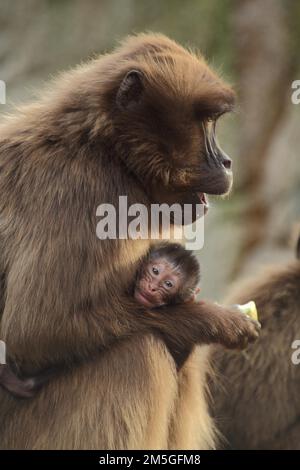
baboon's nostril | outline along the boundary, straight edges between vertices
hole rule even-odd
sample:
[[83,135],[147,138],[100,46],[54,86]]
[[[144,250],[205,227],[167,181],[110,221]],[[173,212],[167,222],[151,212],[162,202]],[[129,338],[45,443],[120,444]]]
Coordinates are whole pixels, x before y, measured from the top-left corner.
[[222,163],[223,163],[223,165],[226,169],[230,170],[232,165],[232,160],[228,158],[226,159],[224,159]]

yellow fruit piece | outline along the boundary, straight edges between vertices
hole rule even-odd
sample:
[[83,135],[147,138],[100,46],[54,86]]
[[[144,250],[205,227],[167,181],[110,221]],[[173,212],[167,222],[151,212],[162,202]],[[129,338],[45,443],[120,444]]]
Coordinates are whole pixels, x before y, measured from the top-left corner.
[[238,307],[240,310],[240,311],[249,316],[254,320],[258,321],[258,314],[255,302],[254,301],[250,301],[247,303],[242,305],[238,305]]

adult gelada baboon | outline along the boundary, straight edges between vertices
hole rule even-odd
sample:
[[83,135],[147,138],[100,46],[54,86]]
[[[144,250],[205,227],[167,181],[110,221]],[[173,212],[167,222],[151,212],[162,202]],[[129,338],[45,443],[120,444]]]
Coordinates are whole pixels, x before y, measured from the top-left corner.
[[[243,303],[251,299],[256,302],[262,327],[261,335],[254,348],[250,347],[242,354],[238,355],[230,352],[220,351],[214,359],[219,369],[218,380],[214,392],[214,410],[220,427],[229,447],[240,449],[300,449],[300,402],[299,398],[300,382],[300,348],[296,340],[300,341],[300,237],[297,246],[297,260],[282,266],[274,267],[264,271],[255,279],[238,284],[225,301],[229,303]],[[220,388],[220,380],[224,386]]]
[[1,339],[6,340],[9,363],[18,367],[21,376],[35,375],[43,370],[59,366],[65,372],[54,377],[34,399],[19,401],[0,389],[1,448],[106,448],[214,448],[214,433],[205,398],[205,350],[193,350],[193,345],[216,342],[235,348],[257,336],[257,326],[232,309],[224,317],[212,303],[211,312],[215,318],[214,328],[206,327],[202,303],[183,307],[165,307],[163,314],[153,310],[148,312],[124,293],[134,277],[139,261],[149,247],[149,240],[99,240],[96,236],[96,208],[101,203],[118,204],[119,195],[128,195],[128,205],[138,202],[148,205],[152,202],[207,203],[205,193],[224,194],[231,186],[231,160],[216,146],[215,123],[218,116],[233,108],[234,94],[209,68],[203,60],[162,35],[141,35],[128,39],[115,51],[61,76],[37,103],[25,107],[2,125],[0,147],[1,278],[2,299]]

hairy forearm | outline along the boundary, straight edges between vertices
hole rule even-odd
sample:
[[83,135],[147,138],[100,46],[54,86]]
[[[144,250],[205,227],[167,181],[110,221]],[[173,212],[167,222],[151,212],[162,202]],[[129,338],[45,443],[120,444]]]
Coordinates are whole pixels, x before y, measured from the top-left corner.
[[221,344],[228,348],[242,348],[246,346],[249,341],[253,341],[257,338],[260,325],[249,318],[242,314],[235,307],[226,307],[207,301],[202,301],[173,306],[165,306],[149,312],[148,320],[151,325],[161,336],[172,355],[179,368],[187,358],[195,345],[208,344]]
[[[18,361],[22,358],[25,368],[27,363],[31,367],[32,358],[39,368],[55,364],[63,360],[67,363],[71,360],[83,360],[101,351],[113,346],[117,342],[137,335],[152,334],[163,340],[179,368],[184,362],[195,345],[219,343],[229,347],[242,347],[245,340],[254,339],[254,329],[246,317],[233,308],[226,308],[210,302],[192,302],[180,305],[171,305],[149,310],[139,304],[129,296],[125,296],[116,301],[113,309],[105,303],[97,310],[83,312],[79,310],[71,315],[65,315],[60,323],[53,322],[45,326],[44,331],[27,329],[37,336],[26,336],[26,330],[15,332],[13,340],[15,346],[12,350]],[[25,343],[32,344],[32,348],[27,349],[26,358],[23,357],[21,346]]]

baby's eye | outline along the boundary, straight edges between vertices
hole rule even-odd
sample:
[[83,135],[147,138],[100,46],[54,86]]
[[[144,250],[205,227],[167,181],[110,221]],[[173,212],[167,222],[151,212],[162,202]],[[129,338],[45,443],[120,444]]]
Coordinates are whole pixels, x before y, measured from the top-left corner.
[[167,280],[166,282],[165,280],[165,285],[169,288],[173,287],[173,283],[171,281]]
[[152,272],[156,275],[160,274],[159,273],[159,271],[157,267],[153,266],[152,268]]

